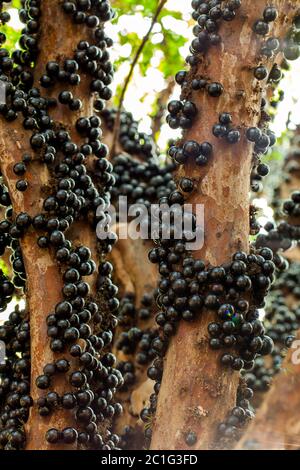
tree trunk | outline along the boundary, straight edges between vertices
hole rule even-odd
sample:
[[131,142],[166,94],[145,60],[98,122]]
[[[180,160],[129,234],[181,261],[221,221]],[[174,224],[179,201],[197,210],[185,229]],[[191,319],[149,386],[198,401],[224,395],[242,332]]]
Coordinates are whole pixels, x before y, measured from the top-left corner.
[[[253,75],[253,69],[260,64],[259,51],[262,41],[253,31],[252,27],[256,20],[260,18],[267,3],[260,0],[244,0],[235,20],[221,27],[220,32],[223,42],[221,47],[210,49],[208,57],[204,57],[196,69],[190,72],[189,79],[202,76],[223,84],[224,92],[220,99],[213,98],[204,93],[191,91],[183,97],[188,98],[196,104],[199,115],[191,130],[186,132],[185,140],[208,141],[213,144],[214,151],[212,160],[205,170],[200,170],[190,163],[178,172],[178,178],[184,176],[193,179],[197,187],[188,203],[203,204],[205,209],[205,245],[195,256],[204,260],[208,265],[217,266],[230,261],[233,254],[239,250],[249,251],[249,199],[252,146],[248,143],[244,134],[247,127],[257,126],[260,120],[261,99],[266,88],[266,81],[258,82]],[[193,431],[198,438],[192,449],[209,449],[217,446],[215,441],[217,426],[235,405],[239,374],[225,370],[219,363],[219,354],[209,349],[207,327],[213,319],[212,312],[204,311],[199,319],[192,324],[182,322],[175,337],[171,341],[165,360],[163,377],[158,400],[158,406],[154,422],[151,449],[190,449],[184,439],[188,432]],[[218,122],[218,117],[220,112],[230,112],[233,119],[233,125],[241,128],[242,136],[240,143],[232,146],[212,137],[212,126]],[[277,0],[271,3],[279,9],[279,17],[271,26],[273,36],[283,39],[291,24],[291,20],[300,2],[281,1]],[[262,60],[270,70],[274,60]]]
[[[31,347],[31,395],[34,401],[26,428],[28,450],[47,450],[64,448],[62,444],[54,446],[46,442],[45,433],[50,427],[61,429],[75,424],[69,410],[59,409],[45,419],[39,416],[36,400],[45,394],[35,386],[35,379],[43,373],[43,365],[56,361],[60,355],[54,353],[50,350],[47,332],[46,317],[53,311],[56,304],[62,300],[61,290],[63,286],[62,275],[53,254],[47,249],[40,249],[37,244],[38,234],[32,226],[20,241],[27,278],[26,292],[30,317]],[[21,212],[26,212],[32,217],[42,212],[42,204],[46,194],[53,190],[51,177],[46,166],[38,160],[32,161],[26,175],[29,185],[28,190],[24,193],[16,192],[15,185],[18,178],[13,172],[13,167],[16,162],[21,161],[24,153],[32,153],[29,141],[31,133],[23,129],[20,119],[10,124],[0,119],[0,133],[1,171],[9,191],[15,216]],[[73,58],[77,43],[81,40],[83,34],[89,41],[90,29],[85,31],[82,25],[76,25],[63,13],[60,0],[43,0],[39,45],[40,51],[35,70],[36,87],[48,61],[53,60],[59,63],[68,58]],[[88,77],[82,72],[80,85],[74,88],[74,95],[81,98],[83,106],[80,111],[70,112],[68,107],[60,104],[53,110],[51,117],[69,131],[74,142],[78,143],[78,135],[75,131],[75,123],[80,116],[93,116],[93,109]],[[96,234],[86,221],[75,223],[69,233],[71,239],[76,245],[83,244],[91,249],[94,261],[96,258]],[[57,393],[61,395],[69,390],[69,386],[66,375],[61,377],[55,377],[53,384]],[[46,95],[56,97],[62,88],[58,83]],[[73,447],[69,445],[64,447],[69,449]]]
[[[135,307],[140,309],[142,297],[146,293],[152,294],[157,285],[157,279],[158,275],[156,266],[148,262],[148,253],[152,246],[150,242],[142,240],[127,240],[118,240],[111,255],[111,260],[114,266],[114,279],[120,290],[121,297],[127,294],[133,294],[135,298]],[[114,430],[117,434],[122,435],[126,426],[130,426],[132,437],[129,442],[130,450],[140,449],[143,447],[144,435],[143,423],[139,417],[142,410],[148,403],[152,388],[152,382],[147,376],[147,365],[139,365],[135,359],[135,355],[127,355],[115,349],[114,353],[119,361],[129,361],[133,363],[135,367],[135,383],[126,391],[118,393],[118,400],[122,403],[123,409],[123,414],[114,422]],[[148,321],[142,321],[137,319],[133,326],[146,330],[155,327],[154,312]],[[115,340],[118,340],[118,335],[122,330],[117,328]],[[118,233],[118,227],[114,232]]]

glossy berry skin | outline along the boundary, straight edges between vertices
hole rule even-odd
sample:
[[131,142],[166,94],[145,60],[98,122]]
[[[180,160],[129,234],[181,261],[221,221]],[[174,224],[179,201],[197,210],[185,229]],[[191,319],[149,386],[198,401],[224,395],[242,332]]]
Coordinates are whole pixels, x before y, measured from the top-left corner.
[[275,51],[279,49],[280,45],[280,43],[278,39],[276,38],[268,38],[266,42],[266,45],[270,50]]
[[197,114],[197,109],[196,105],[192,102],[190,101],[186,101],[183,106],[183,110],[182,111],[184,115],[188,118],[192,118],[196,116]]
[[221,138],[227,135],[227,127],[223,125],[219,124],[216,124],[213,128],[213,135],[218,138]]
[[262,135],[258,141],[256,143],[258,148],[263,150],[268,148],[269,147],[271,142],[269,136],[266,134],[262,134]]
[[22,162],[18,162],[20,163],[15,164],[13,170],[16,175],[20,176],[24,175],[26,171],[26,167],[24,163]]
[[172,100],[174,101],[169,102],[168,107],[168,111],[169,111],[171,115],[175,115],[175,116],[181,111],[182,111],[183,106],[181,102],[177,100]]
[[224,366],[228,367],[232,366],[233,361],[234,359],[232,355],[228,354],[223,354],[221,358],[221,364]]
[[25,180],[21,180],[17,181],[16,185],[16,189],[21,192],[23,192],[27,190],[28,186],[28,182]]
[[282,73],[279,67],[275,66],[274,65],[271,71],[269,76],[269,80],[271,80],[276,83],[277,83],[281,80],[282,76]]
[[236,359],[233,359],[231,366],[233,370],[240,371],[242,369],[244,365],[244,361],[243,360],[239,358],[234,358]]
[[190,431],[186,436],[185,439],[186,444],[190,447],[191,447],[196,444],[197,440],[197,436],[195,432]]
[[276,20],[278,16],[278,12],[276,8],[274,7],[267,7],[264,11],[263,16],[265,21],[268,22],[272,22]]
[[187,72],[185,71],[181,71],[177,73],[175,79],[178,84],[181,85],[183,84],[186,78],[187,74]]
[[64,91],[60,93],[59,97],[59,101],[63,104],[68,104],[72,101],[73,97],[72,93],[68,91]]
[[50,428],[46,433],[46,435],[45,437],[47,442],[54,444],[58,443],[61,438],[61,434],[60,431],[54,428]]
[[187,178],[182,178],[180,181],[179,185],[182,190],[183,191],[187,193],[188,193],[192,192],[194,188],[194,184],[192,180]]
[[264,36],[269,33],[269,27],[268,23],[265,22],[261,20],[257,20],[253,27],[254,32],[259,35]]
[[188,141],[184,143],[183,150],[184,152],[188,157],[195,158],[201,153],[201,148],[199,144],[195,141]]
[[231,129],[227,134],[226,139],[227,137],[227,141],[231,144],[234,144],[239,142],[241,138],[241,135],[239,131],[234,129]]
[[223,19],[228,22],[233,21],[236,15],[235,11],[231,9],[227,8],[226,7],[223,11]]
[[196,165],[201,166],[203,166],[207,164],[209,160],[208,157],[207,157],[203,155],[199,155],[195,160]]
[[220,96],[223,92],[223,86],[219,83],[212,83],[208,85],[207,89],[208,93],[211,97],[215,97],[216,98]]
[[232,116],[228,113],[225,112],[219,115],[219,120],[220,124],[227,126],[228,125],[232,123]]
[[31,219],[29,215],[26,213],[20,213],[16,218],[16,225],[20,228],[25,228],[29,227],[31,223]]
[[78,371],[79,372],[73,372],[70,377],[70,382],[74,387],[78,387],[78,388],[82,386],[86,382],[86,378],[85,378],[84,374]]
[[77,403],[76,399],[74,395],[70,393],[65,393],[67,394],[64,394],[61,401],[62,405],[63,408],[68,409],[72,409],[75,407]]
[[254,74],[255,78],[257,78],[259,80],[264,80],[268,75],[268,71],[265,66],[260,66],[255,69]]
[[242,0],[229,0],[228,4],[227,2],[227,7],[231,10],[237,10],[241,7],[242,3]]
[[258,174],[263,177],[267,176],[269,174],[270,170],[269,166],[265,164],[260,164],[259,166],[258,164],[257,170]]
[[59,64],[57,62],[53,61],[49,61],[46,66],[46,70],[49,75],[54,77],[58,75],[59,69]]
[[252,128],[247,129],[246,136],[249,141],[254,142],[258,142],[262,135],[260,129],[254,127]]
[[200,149],[201,155],[203,155],[207,157],[210,157],[212,155],[213,149],[212,145],[208,142],[204,142],[200,145]]
[[286,59],[292,61],[297,60],[300,56],[300,49],[298,45],[294,44],[289,44],[284,50],[284,55]]
[[202,79],[194,79],[192,82],[192,86],[193,90],[200,90],[205,88],[207,83],[206,80]]
[[36,133],[31,137],[30,141],[32,148],[37,149],[41,148],[45,143],[45,139],[43,135],[38,133]]
[[72,444],[75,442],[76,442],[78,435],[77,431],[73,428],[64,428],[62,432],[62,439],[64,443],[68,444]]
[[37,377],[36,382],[36,386],[41,389],[47,389],[50,385],[50,381],[49,377],[45,375],[40,375],[42,376]]

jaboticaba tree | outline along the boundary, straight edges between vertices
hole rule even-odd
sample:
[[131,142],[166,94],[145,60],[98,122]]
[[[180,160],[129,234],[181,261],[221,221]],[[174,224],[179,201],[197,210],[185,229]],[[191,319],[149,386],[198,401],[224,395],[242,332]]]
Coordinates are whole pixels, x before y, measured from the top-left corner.
[[[270,119],[267,112],[267,89],[269,84],[280,79],[279,62],[282,58],[282,50],[289,61],[299,57],[297,3],[249,1],[203,1],[194,0],[192,4],[195,23],[193,30],[194,38],[186,61],[191,69],[177,73],[176,80],[182,88],[180,100],[170,101],[168,121],[171,128],[183,128],[183,138],[169,149],[170,156],[179,166],[177,173],[178,189],[161,202],[203,204],[205,209],[205,240],[203,248],[193,253],[186,252],[184,236],[182,241],[160,239],[149,255],[150,261],[158,264],[161,278],[157,300],[160,311],[157,317],[160,333],[152,344],[158,355],[147,374],[156,382],[149,407],[142,412],[142,420],[154,422],[152,430],[147,426],[146,435],[153,449],[211,448],[227,446],[240,436],[243,426],[254,417],[250,401],[254,393],[243,381],[238,388],[240,371],[253,369],[255,357],[269,355],[273,348],[273,341],[266,333],[257,310],[265,306],[265,298],[278,272],[285,270],[288,264],[276,250],[275,254],[267,245],[250,246],[248,235],[259,231],[249,203],[251,175],[256,172],[260,177],[266,176],[269,170],[261,162],[261,158],[275,142],[275,137],[268,127]],[[286,203],[286,209],[294,210],[296,194],[291,204]]]
[[[122,412],[122,406],[113,399],[117,388],[123,385],[122,375],[115,367],[115,357],[109,351],[117,321],[114,313],[118,307],[117,290],[111,279],[112,265],[105,259],[112,248],[115,236],[102,243],[96,241],[97,207],[102,206],[104,218],[110,203],[110,192],[113,185],[112,166],[108,161],[108,149],[102,142],[101,120],[96,113],[103,110],[106,100],[111,98],[110,84],[113,78],[113,69],[109,53],[112,42],[105,32],[105,23],[113,18],[113,12],[107,0],[49,1],[23,1],[19,14],[24,25],[17,49],[10,53],[5,47],[5,35],[1,34],[0,77],[6,88],[6,103],[1,105],[1,205],[7,207],[1,226],[1,253],[8,246],[12,251],[11,259],[14,276],[11,282],[4,277],[1,286],[1,309],[9,302],[16,289],[21,296],[21,288],[27,297],[26,311],[15,310],[0,329],[0,337],[7,347],[7,362],[1,369],[0,404],[0,447],[7,450],[19,449],[84,448],[110,450],[118,447],[119,438],[110,432],[111,419]],[[10,19],[4,10],[1,14],[2,24]]]

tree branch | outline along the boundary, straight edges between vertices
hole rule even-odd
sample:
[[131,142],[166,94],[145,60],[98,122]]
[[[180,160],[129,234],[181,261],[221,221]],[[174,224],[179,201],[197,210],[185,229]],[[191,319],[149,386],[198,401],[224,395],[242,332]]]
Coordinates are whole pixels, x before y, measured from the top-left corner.
[[132,77],[135,67],[137,64],[141,54],[146,44],[157,21],[158,17],[167,1],[168,0],[160,0],[156,11],[153,17],[151,24],[138,49],[137,50],[131,65],[130,70],[125,82],[120,98],[115,124],[113,140],[111,151],[112,159],[115,155],[116,144],[118,139],[120,127],[120,117],[123,104],[127,89]]

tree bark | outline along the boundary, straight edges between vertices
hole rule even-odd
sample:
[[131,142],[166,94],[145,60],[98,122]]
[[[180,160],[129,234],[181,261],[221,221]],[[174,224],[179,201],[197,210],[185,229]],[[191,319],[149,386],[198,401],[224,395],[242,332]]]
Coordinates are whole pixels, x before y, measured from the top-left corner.
[[[191,162],[178,171],[178,178],[185,176],[193,179],[196,184],[196,189],[188,202],[194,204],[203,204],[205,209],[205,246],[194,256],[205,260],[208,265],[217,266],[229,261],[234,253],[239,250],[248,251],[249,241],[249,199],[252,146],[246,140],[244,132],[247,127],[257,126],[260,120],[261,99],[266,88],[266,81],[260,83],[254,78],[252,69],[261,63],[266,64],[269,70],[276,59],[267,61],[258,57],[262,40],[252,30],[253,23],[261,17],[267,2],[259,0],[244,0],[235,20],[228,24],[221,26],[220,33],[224,42],[220,47],[210,49],[208,57],[204,57],[195,71],[191,71],[189,75],[190,80],[198,75],[223,84],[224,92],[220,99],[215,99],[202,92],[191,92],[187,97],[198,106],[199,115],[191,130],[186,132],[185,139],[201,142],[208,141],[213,144],[214,151],[211,163],[201,171]],[[219,354],[209,349],[207,327],[213,319],[212,313],[205,310],[194,324],[181,323],[177,334],[172,340],[165,359],[164,372],[158,400],[158,406],[154,422],[151,449],[209,449],[217,446],[215,441],[217,426],[235,405],[239,374],[225,370],[219,363]],[[232,146],[212,137],[212,126],[218,122],[219,112],[231,112],[234,126],[241,128],[242,136],[240,143]],[[281,1],[277,0],[271,3],[279,9],[279,17],[271,26],[271,35],[283,39],[291,24],[291,20],[300,2]],[[197,435],[197,441],[191,448],[185,443],[185,435],[191,430]]]

